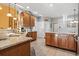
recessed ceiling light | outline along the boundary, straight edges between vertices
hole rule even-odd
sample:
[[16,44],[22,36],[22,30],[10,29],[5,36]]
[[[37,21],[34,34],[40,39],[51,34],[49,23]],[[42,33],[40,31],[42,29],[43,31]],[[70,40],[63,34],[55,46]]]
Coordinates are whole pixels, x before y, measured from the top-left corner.
[[53,7],[53,4],[49,4],[50,7]]
[[31,7],[27,6],[27,10],[28,9]]

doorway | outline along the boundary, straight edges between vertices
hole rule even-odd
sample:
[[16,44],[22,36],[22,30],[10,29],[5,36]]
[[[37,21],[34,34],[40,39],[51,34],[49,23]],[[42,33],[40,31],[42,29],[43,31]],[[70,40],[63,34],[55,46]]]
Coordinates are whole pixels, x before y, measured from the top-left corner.
[[56,23],[52,23],[52,32],[58,32],[58,24]]

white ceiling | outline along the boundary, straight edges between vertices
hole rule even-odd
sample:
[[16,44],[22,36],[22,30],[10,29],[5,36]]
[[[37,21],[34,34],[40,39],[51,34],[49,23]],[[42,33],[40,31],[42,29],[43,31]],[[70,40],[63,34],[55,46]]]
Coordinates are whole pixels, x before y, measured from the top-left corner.
[[[31,7],[28,9],[31,10],[33,13],[33,11],[38,12],[38,14],[45,16],[56,17],[58,17],[64,15],[70,15],[74,14],[73,8],[74,10],[74,8],[77,9],[78,12],[78,4],[76,3],[52,3],[53,5],[53,7],[50,7],[49,4],[51,3],[16,3],[22,6],[26,9],[27,6]],[[77,13],[77,12],[76,11],[76,13]]]

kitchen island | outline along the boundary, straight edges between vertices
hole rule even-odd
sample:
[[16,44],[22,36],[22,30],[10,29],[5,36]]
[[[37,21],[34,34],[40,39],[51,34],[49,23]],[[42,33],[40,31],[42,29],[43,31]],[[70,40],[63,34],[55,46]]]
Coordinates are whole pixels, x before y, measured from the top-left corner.
[[33,38],[30,37],[18,36],[19,37],[15,36],[13,37],[9,37],[4,40],[0,40],[0,55],[3,56],[30,56],[30,40]]
[[52,32],[49,32],[45,33],[45,44],[51,46],[64,49],[67,50],[74,51],[75,53],[77,49],[76,48],[77,44],[76,46],[76,37],[75,39],[76,34],[74,33],[56,33]]

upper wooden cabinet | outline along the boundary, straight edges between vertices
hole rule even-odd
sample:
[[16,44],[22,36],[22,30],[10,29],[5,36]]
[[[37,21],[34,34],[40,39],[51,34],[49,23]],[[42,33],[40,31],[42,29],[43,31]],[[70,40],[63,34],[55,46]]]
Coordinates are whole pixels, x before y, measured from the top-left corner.
[[17,27],[17,20],[13,20],[13,17],[9,17],[9,27],[12,29],[16,29]]
[[23,19],[23,26],[27,27],[31,27],[35,26],[35,17],[28,14],[24,14]]
[[25,14],[23,17],[23,26],[28,27],[29,27],[30,23],[30,15],[29,14]]
[[[8,18],[7,13],[9,12],[9,8],[10,8],[10,13],[11,13],[13,17],[15,14],[15,17],[17,13],[15,8],[14,8],[10,6],[10,7],[8,5],[4,4],[0,4],[0,5],[2,8],[0,11],[0,28],[5,29],[11,27],[11,23],[12,21],[13,20],[9,20],[9,16]],[[12,19],[12,17],[10,17],[10,19]],[[10,23],[8,22],[10,21]]]
[[13,28],[13,17],[9,17],[9,27]]
[[31,24],[31,27],[35,26],[35,17],[33,16],[31,16],[31,22],[30,20]]

